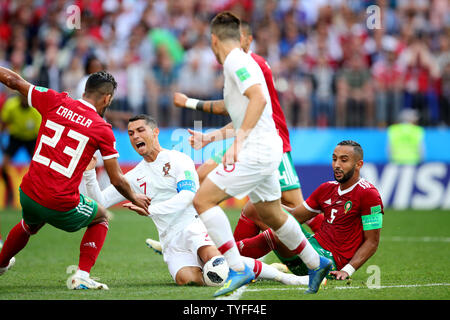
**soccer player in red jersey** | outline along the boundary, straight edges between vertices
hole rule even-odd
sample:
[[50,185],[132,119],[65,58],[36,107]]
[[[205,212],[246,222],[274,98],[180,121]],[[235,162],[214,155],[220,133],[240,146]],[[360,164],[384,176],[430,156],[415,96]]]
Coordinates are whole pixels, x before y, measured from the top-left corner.
[[371,183],[360,177],[360,170],[363,165],[363,150],[357,142],[347,140],[339,143],[335,149],[332,158],[332,164],[335,180],[324,183],[315,190],[302,205],[292,210],[292,214],[300,222],[307,220],[321,212],[324,212],[324,220],[320,228],[313,237],[320,247],[331,253],[338,271],[329,272],[339,280],[343,280],[349,277],[369,259],[376,251],[378,247],[384,211],[382,200],[378,191]]
[[23,219],[10,231],[0,254],[0,274],[6,272],[15,262],[14,256],[25,247],[31,235],[35,234],[46,223],[64,231],[71,232],[87,227],[80,245],[80,253],[78,269],[71,281],[70,289],[108,289],[107,285],[92,280],[89,274],[103,245],[108,229],[108,217],[106,209],[99,205],[93,200],[79,193],[79,187],[83,173],[98,148],[101,152],[106,170],[111,182],[122,195],[141,208],[147,209],[150,201],[146,196],[134,192],[124,177],[117,161],[118,153],[115,148],[115,140],[111,126],[102,119],[104,113],[111,103],[117,83],[109,73],[103,71],[92,74],[87,81],[83,98],[75,101],[65,93],[59,93],[53,90],[32,85],[17,74],[5,68],[0,67],[0,82],[27,97],[28,104],[37,109],[42,116],[42,120],[33,157],[28,170],[20,186],[20,198]]
[[[322,212],[325,218],[319,229],[314,235],[304,233],[313,247],[319,254],[332,260],[334,265],[330,274],[339,280],[347,279],[375,253],[378,247],[384,211],[382,200],[378,191],[372,184],[360,177],[360,170],[363,165],[363,150],[357,142],[347,140],[339,143],[334,150],[332,157],[332,166],[334,173],[335,181],[329,181],[322,184],[300,205],[295,208],[286,208],[296,219],[300,224]],[[275,250],[279,247],[279,242],[271,232]],[[305,266],[302,272],[306,274]],[[303,273],[298,270],[297,275]],[[263,255],[269,253],[263,251]]]

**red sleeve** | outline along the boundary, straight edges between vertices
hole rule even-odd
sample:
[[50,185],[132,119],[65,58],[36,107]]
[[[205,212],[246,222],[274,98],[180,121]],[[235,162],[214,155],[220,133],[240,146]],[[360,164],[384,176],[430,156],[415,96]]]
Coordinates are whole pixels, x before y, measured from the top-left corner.
[[97,135],[97,139],[101,155],[102,155],[103,160],[106,160],[119,157],[119,154],[116,149],[116,140],[113,133],[111,126],[111,125],[105,123],[105,124],[106,125],[101,127],[101,132]]
[[61,101],[62,95],[66,96],[66,93],[62,94],[50,89],[43,87],[35,86],[31,85],[29,89],[28,94],[28,104],[38,110],[41,115],[46,115],[51,108],[58,105]]
[[361,204],[360,206],[361,210],[361,215],[369,215],[373,213],[380,213],[384,214],[384,209],[381,197],[377,189],[375,188],[371,188],[369,189],[365,189],[361,196]]
[[323,211],[320,205],[320,197],[327,183],[322,183],[318,188],[314,190],[310,196],[308,197],[304,203],[305,207],[310,211],[319,213]]

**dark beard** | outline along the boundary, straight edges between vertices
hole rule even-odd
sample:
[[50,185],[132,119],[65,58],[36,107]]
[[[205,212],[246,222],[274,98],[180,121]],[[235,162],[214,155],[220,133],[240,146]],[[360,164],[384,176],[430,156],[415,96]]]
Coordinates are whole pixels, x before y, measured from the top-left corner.
[[351,179],[354,174],[355,168],[354,166],[349,172],[345,173],[341,179],[337,179],[335,173],[334,176],[335,180],[340,183],[341,183],[341,184],[346,182]]

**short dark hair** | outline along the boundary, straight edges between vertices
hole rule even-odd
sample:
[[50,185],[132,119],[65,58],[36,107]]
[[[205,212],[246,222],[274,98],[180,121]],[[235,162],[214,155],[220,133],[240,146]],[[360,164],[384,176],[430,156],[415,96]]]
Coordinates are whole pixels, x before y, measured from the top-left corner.
[[146,124],[150,126],[153,129],[158,127],[157,122],[154,118],[146,114],[140,114],[133,117],[129,118],[128,123],[140,120],[145,120]]
[[240,28],[244,30],[247,34],[248,35],[252,35],[252,28],[249,22],[242,20],[240,22]]
[[117,87],[117,83],[114,78],[111,74],[105,71],[100,71],[90,75],[86,83],[85,88],[85,93],[89,94],[93,94],[104,95],[109,94],[113,95]]
[[218,14],[212,20],[210,25],[211,29],[211,33],[217,36],[221,41],[230,39],[233,40],[240,41],[240,19],[230,12],[225,11]]
[[363,160],[363,155],[364,157],[363,150],[360,144],[352,140],[344,140],[340,142],[339,141],[338,146],[352,146],[356,155],[359,156],[360,160]]

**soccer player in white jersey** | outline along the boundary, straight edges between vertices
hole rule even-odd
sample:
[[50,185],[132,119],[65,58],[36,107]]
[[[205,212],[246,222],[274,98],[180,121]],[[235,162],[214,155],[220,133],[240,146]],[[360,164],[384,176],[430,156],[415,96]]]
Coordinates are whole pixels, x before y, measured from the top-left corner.
[[281,194],[277,169],[282,157],[282,141],[278,134],[273,120],[269,92],[261,69],[253,59],[241,49],[240,38],[240,19],[228,12],[222,12],[215,16],[211,23],[211,46],[218,62],[224,66],[224,97],[225,107],[232,121],[227,128],[235,130],[234,142],[224,155],[222,160],[223,164],[210,172],[195,195],[193,203],[209,234],[221,253],[225,256],[230,267],[229,277],[223,287],[216,292],[215,296],[226,295],[251,281],[254,276],[253,272],[245,265],[236,245],[228,218],[219,206],[222,201],[231,197],[242,198],[248,195],[255,207],[263,222],[273,229],[282,243],[299,255],[309,270],[309,287],[306,293],[316,293],[322,280],[327,274],[332,264],[330,260],[319,256],[309,243],[295,219],[282,210],[280,198]]
[[[124,175],[136,193],[146,194],[151,200],[151,204],[148,209],[149,216],[156,225],[161,243],[164,260],[167,264],[171,275],[177,284],[182,285],[190,283],[204,284],[201,267],[210,259],[221,254],[209,237],[206,230],[192,204],[193,199],[199,184],[198,177],[192,159],[183,153],[173,150],[168,150],[161,148],[158,139],[159,130],[155,120],[147,115],[139,115],[129,120],[128,131],[131,145],[143,159],[137,166]],[[91,161],[90,165],[84,173],[84,177],[88,194],[104,206],[108,207],[126,200],[114,187],[110,186],[101,191],[96,179],[95,166],[95,161]],[[245,263],[257,274],[258,278],[278,281],[290,285],[308,285],[308,279],[291,274],[285,274],[272,267],[252,258],[245,258]],[[145,216],[145,210],[129,203],[124,205]]]

